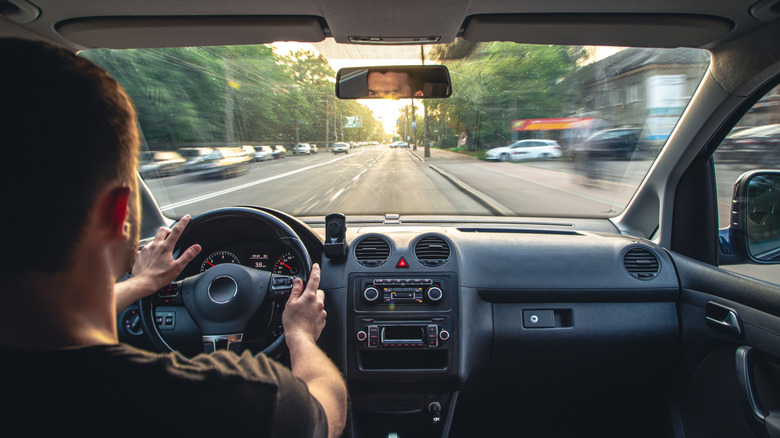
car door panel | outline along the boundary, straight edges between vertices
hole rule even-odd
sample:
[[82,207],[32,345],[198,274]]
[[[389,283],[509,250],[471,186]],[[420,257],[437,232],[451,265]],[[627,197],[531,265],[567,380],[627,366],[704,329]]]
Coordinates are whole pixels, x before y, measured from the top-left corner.
[[[767,437],[779,432],[773,424],[780,412],[780,319],[780,287],[737,275],[674,253],[673,258],[678,270],[681,287],[680,311],[681,327],[681,348],[676,399],[673,410],[677,436],[692,437]],[[768,416],[762,420],[757,419],[753,413],[757,407]],[[752,410],[749,405],[750,391],[756,403]],[[745,362],[744,352],[750,352],[749,362]],[[751,385],[746,386],[746,374]]]

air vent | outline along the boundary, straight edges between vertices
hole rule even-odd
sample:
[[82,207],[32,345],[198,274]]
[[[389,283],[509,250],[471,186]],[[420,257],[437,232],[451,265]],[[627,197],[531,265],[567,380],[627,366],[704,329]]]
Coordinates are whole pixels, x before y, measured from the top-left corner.
[[644,248],[632,248],[625,253],[624,258],[624,265],[628,272],[637,279],[648,280],[656,277],[660,268],[658,259],[654,253],[648,249]]
[[426,236],[418,241],[414,248],[416,259],[422,264],[431,267],[439,266],[445,263],[449,258],[451,253],[449,244],[446,240],[438,236]]
[[382,265],[388,260],[390,253],[390,245],[384,238],[370,236],[363,239],[354,247],[354,253],[355,257],[360,264],[367,267],[376,267]]

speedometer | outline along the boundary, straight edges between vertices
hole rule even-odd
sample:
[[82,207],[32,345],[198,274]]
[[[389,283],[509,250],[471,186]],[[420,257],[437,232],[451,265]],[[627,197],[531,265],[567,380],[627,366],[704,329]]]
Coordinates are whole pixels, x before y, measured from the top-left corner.
[[298,274],[300,270],[297,258],[291,253],[287,252],[280,257],[276,262],[273,267],[273,273],[276,274],[294,276]]
[[226,251],[218,251],[208,256],[204,261],[201,266],[201,272],[204,272],[209,269],[219,264],[228,263],[241,264],[241,263],[237,256],[230,252]]

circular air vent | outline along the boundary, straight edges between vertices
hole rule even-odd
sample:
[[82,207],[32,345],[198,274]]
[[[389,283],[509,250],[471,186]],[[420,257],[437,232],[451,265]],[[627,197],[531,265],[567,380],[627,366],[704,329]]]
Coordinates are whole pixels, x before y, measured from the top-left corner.
[[414,248],[415,256],[420,263],[426,266],[431,267],[440,266],[449,260],[451,252],[449,243],[442,237],[434,235],[422,237],[417,243]]
[[627,271],[633,276],[638,279],[647,280],[654,278],[658,275],[660,268],[659,261],[656,255],[650,250],[645,248],[635,247],[626,252],[623,259],[624,265]]
[[388,259],[390,255],[390,245],[388,241],[380,237],[370,236],[359,241],[354,248],[354,256],[361,265],[368,267],[376,267],[385,263]]

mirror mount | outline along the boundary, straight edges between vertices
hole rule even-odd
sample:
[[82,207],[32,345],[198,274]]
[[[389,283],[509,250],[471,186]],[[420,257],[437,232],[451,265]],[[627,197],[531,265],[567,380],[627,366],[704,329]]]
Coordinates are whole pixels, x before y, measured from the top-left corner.
[[735,183],[732,201],[732,207],[729,226],[720,230],[720,244],[725,260],[721,260],[722,264],[740,263],[746,260],[759,264],[780,264],[780,171],[762,170],[755,170],[742,174]]
[[418,99],[429,98],[446,98],[450,96],[452,91],[451,79],[447,67],[442,65],[408,65],[406,66],[389,66],[346,68],[340,69],[337,75],[336,94],[340,99],[399,99],[414,98]]

